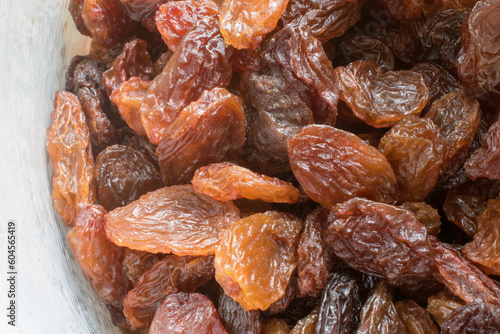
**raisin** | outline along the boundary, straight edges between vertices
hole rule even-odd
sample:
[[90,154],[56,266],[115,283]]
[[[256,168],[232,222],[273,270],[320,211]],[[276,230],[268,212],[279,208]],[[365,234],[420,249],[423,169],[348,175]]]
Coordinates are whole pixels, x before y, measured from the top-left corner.
[[218,299],[218,308],[217,310],[222,323],[228,332],[230,334],[237,334],[241,333],[254,334],[260,334],[261,332],[262,324],[260,318],[260,313],[258,310],[246,311],[235,301],[221,290]]
[[153,253],[173,253],[179,255],[203,255],[214,254],[219,241],[218,235],[233,222],[239,219],[238,209],[231,203],[222,203],[214,200],[204,195],[195,193],[190,185],[166,187],[147,194],[124,207],[118,208],[110,212],[107,220],[106,231],[109,238],[118,245]]
[[472,180],[476,180],[478,178],[485,178],[495,180],[500,180],[500,124],[500,118],[489,129],[482,139],[483,146],[474,151],[470,158],[466,162],[464,166],[466,176]]
[[477,233],[474,234],[474,238],[472,242],[465,245],[463,249],[463,252],[468,259],[481,265],[485,270],[487,272],[494,275],[500,275],[500,245],[498,241],[500,237],[500,197],[496,199],[488,201],[485,208],[477,218]]
[[158,163],[156,153],[157,146],[153,144],[145,137],[139,136],[140,135],[135,135],[126,142],[125,145],[141,152],[144,153],[155,166],[158,166]]
[[88,36],[90,36],[90,33],[88,29],[87,29],[82,17],[82,9],[84,5],[85,0],[70,0],[69,8],[68,8],[76,27],[81,34]]
[[211,0],[203,0],[195,1],[191,0],[189,1],[184,1],[168,2],[162,5],[157,12],[155,18],[157,27],[169,49],[175,51],[180,44],[183,36],[200,20],[206,17],[213,17],[218,18],[221,9]]
[[412,212],[415,217],[420,223],[426,227],[428,234],[436,236],[439,234],[440,230],[441,223],[441,219],[437,209],[435,209],[427,203],[423,202],[405,202],[400,206],[404,209]]
[[54,207],[66,226],[73,226],[76,218],[82,207],[89,204],[94,204],[96,196],[95,191],[94,164],[89,136],[89,132],[81,106],[76,96],[69,92],[57,91],[54,103],[54,110],[51,115],[53,124],[47,129],[47,141],[46,145],[53,171],[52,186],[52,198]]
[[266,309],[273,303],[283,296],[297,262],[296,255],[296,250],[299,234],[302,228],[302,222],[293,216],[274,211],[270,211],[265,213],[252,215],[233,224],[222,233],[215,261],[216,279],[223,288],[225,293],[237,301],[245,310]]
[[500,308],[499,306],[487,303],[472,303],[460,307],[454,310],[441,326],[441,334],[491,334],[500,333]]
[[412,71],[394,71],[384,72],[376,63],[360,60],[352,63],[345,67],[340,67],[336,69],[340,84],[340,98],[344,101],[357,117],[374,127],[390,127],[408,115],[419,115],[427,103],[429,96],[429,92],[421,75]]
[[370,275],[386,278],[388,283],[397,286],[406,286],[416,284],[420,281],[430,278],[434,271],[434,256],[426,228],[418,222],[411,212],[397,207],[360,198],[354,198],[333,208],[328,220],[328,228],[325,233],[324,241],[333,249],[334,253],[350,267]]
[[172,294],[167,297],[158,308],[156,314],[149,330],[149,334],[161,334],[165,333],[178,334],[196,334],[200,333],[215,334],[228,334],[222,325],[219,317],[214,306],[207,296],[196,293],[181,293]]
[[450,93],[461,88],[460,81],[448,71],[444,68],[437,64],[430,62],[423,62],[415,65],[411,70],[421,74],[427,87],[429,91],[429,99],[428,106],[432,105],[433,102],[438,99],[445,94]]
[[128,280],[122,264],[123,256],[123,249],[115,245],[106,237],[105,224],[105,219],[106,211],[100,206],[94,204],[83,207],[75,222],[75,227],[70,230],[67,236],[70,247],[85,276],[93,288],[100,299],[104,303],[116,306],[120,306],[123,302],[128,286]]
[[261,334],[287,334],[290,332],[290,328],[284,320],[277,317],[272,317],[274,318],[269,318],[265,319],[263,323],[262,328]]
[[124,206],[136,200],[141,196],[149,192],[163,187],[158,169],[149,159],[145,154],[132,148],[121,145],[114,145],[107,148],[99,154],[96,160],[95,174],[97,185],[97,195],[98,203],[104,207],[108,211],[114,210],[115,208]]
[[287,85],[282,75],[277,71],[250,72],[243,77],[242,84],[246,92],[245,107],[245,113],[247,122],[245,146],[242,153],[243,165],[257,172],[269,175],[281,174],[290,171],[290,165],[286,145],[286,141],[302,127],[314,122],[312,111],[293,89]]
[[124,303],[124,313],[127,319],[133,328],[147,328],[153,319],[155,312],[158,307],[167,296],[177,292],[194,292],[198,287],[203,285],[209,281],[214,276],[213,256],[205,257],[195,257],[189,256],[183,257],[179,257],[175,255],[167,255],[163,259],[158,261],[149,268],[139,279],[132,290],[127,293]]
[[125,249],[124,254],[123,265],[127,273],[128,279],[135,285],[139,279],[145,272],[151,268],[151,266],[159,260],[163,258],[163,254],[155,254],[139,251],[129,249]]
[[441,179],[446,180],[456,173],[463,164],[467,158],[468,153],[480,124],[480,120],[479,103],[475,100],[466,97],[463,91],[459,90],[445,95],[435,102],[433,104],[426,117],[432,120],[439,128],[440,132],[445,139],[446,147],[446,153],[442,168],[445,172]]
[[435,259],[437,270],[434,276],[450,290],[454,294],[468,303],[477,302],[500,304],[500,286],[492,280],[470,262],[460,255],[460,253],[451,246],[431,238],[432,246],[435,255]]
[[428,312],[412,300],[403,300],[395,303],[396,310],[399,317],[404,323],[406,327],[409,334],[439,334],[439,330],[433,322]]
[[144,81],[139,77],[133,77],[126,81],[121,83],[118,89],[114,90],[109,99],[116,105],[121,116],[128,126],[139,135],[146,136],[146,133],[143,126],[141,117],[140,108],[149,88],[150,88],[151,82]]
[[302,319],[300,319],[290,332],[290,334],[313,334],[315,333],[315,329],[318,319],[318,317],[320,309],[321,308],[317,307],[306,317]]
[[209,90],[215,87],[223,87],[228,85],[232,74],[232,70],[225,57],[225,44],[220,34],[217,20],[212,18],[200,21],[187,32],[178,48],[161,73],[154,80],[141,106],[141,115],[144,128],[152,144],[159,144],[168,127],[177,117],[184,107],[197,100],[205,90]]
[[429,298],[428,303],[426,310],[430,313],[441,327],[444,322],[455,309],[465,304],[461,299],[455,296],[448,291],[440,292],[436,295]]
[[462,84],[466,93],[473,97],[482,97],[489,92],[493,90],[500,80],[500,48],[497,47],[500,42],[500,36],[498,32],[500,29],[500,3],[495,0],[484,0],[478,2],[464,22],[461,29],[461,37],[462,45],[457,63],[458,73],[462,80]]
[[291,184],[282,180],[255,173],[250,170],[231,163],[224,162],[203,167],[197,170],[194,177],[191,182],[195,191],[206,195],[220,201],[226,202],[240,198],[255,199],[267,202],[288,203],[292,204],[298,201],[299,195],[299,191]]
[[412,201],[421,201],[428,195],[436,183],[442,172],[442,166],[446,151],[446,143],[437,126],[428,118],[423,119],[413,115],[403,119],[382,137],[378,149],[386,156],[394,171],[397,179],[399,191],[399,196],[398,200],[401,202]]
[[288,285],[285,291],[283,296],[278,300],[271,304],[266,311],[267,312],[272,315],[278,314],[286,310],[289,306],[295,297],[297,289],[297,276],[295,271],[291,277]]
[[396,190],[396,179],[391,167],[384,156],[376,149],[366,144],[359,138],[353,134],[324,125],[310,125],[302,129],[288,140],[288,149],[293,173],[308,196],[328,209],[336,204],[357,196],[363,196],[374,200],[386,202],[394,202]]
[[106,68],[105,64],[93,60],[87,57],[77,56],[73,58],[73,59],[66,73],[66,90],[78,94],[79,89],[84,88],[96,89],[106,96],[106,88],[104,83],[103,74],[105,72]]
[[124,5],[129,15],[132,19],[137,21],[141,21],[145,19],[156,11],[160,5],[171,0],[120,0]]
[[279,19],[287,6],[288,0],[257,0],[252,2],[241,0],[226,0],[223,5],[220,17],[220,29],[226,43],[238,49],[255,48],[265,36],[275,28]]
[[377,64],[384,71],[394,71],[394,55],[389,47],[377,39],[366,35],[360,35],[348,34],[347,36],[343,37],[338,45],[338,47],[335,58],[335,62],[343,66],[347,65],[352,62],[358,60],[371,61]]
[[282,16],[282,23],[300,26],[306,26],[310,28],[314,36],[324,43],[331,39],[342,35],[352,26],[358,21],[361,15],[361,4],[356,0],[290,0],[286,9]]
[[448,191],[442,208],[445,213],[448,220],[449,220],[459,227],[472,238],[477,231],[477,216],[483,211],[486,206],[486,199],[482,197],[459,193],[454,191]]
[[115,90],[119,88],[120,84],[127,81],[133,77],[138,77],[144,81],[148,81],[152,79],[153,65],[149,54],[147,50],[147,42],[141,39],[137,38],[125,44],[122,51],[114,61],[110,69],[104,72],[103,77],[106,87],[108,95],[112,95]]
[[386,283],[382,281],[377,286],[366,301],[361,310],[361,319],[357,334],[380,333],[394,333],[407,334],[408,332],[404,323],[399,317],[395,306],[392,300],[392,294],[388,289]]
[[172,184],[184,184],[189,182],[198,168],[213,163],[230,160],[236,160],[243,147],[245,139],[245,126],[246,122],[241,100],[236,96],[221,88],[215,88],[209,91],[205,91],[198,100],[187,106],[165,132],[165,136],[158,147],[157,152],[160,168],[164,182]]
[[360,318],[360,312],[363,305],[361,299],[362,292],[356,274],[348,269],[338,271],[331,275],[323,291],[321,298],[321,305],[315,329],[315,333],[354,333],[359,324]]
[[329,211],[320,206],[309,214],[306,218],[304,224],[304,228],[300,237],[297,253],[298,257],[297,271],[298,275],[298,291],[297,296],[302,297],[308,296],[317,297],[322,290],[328,280],[329,272],[334,268],[335,262],[333,253],[325,244],[323,240],[324,229],[325,229]]

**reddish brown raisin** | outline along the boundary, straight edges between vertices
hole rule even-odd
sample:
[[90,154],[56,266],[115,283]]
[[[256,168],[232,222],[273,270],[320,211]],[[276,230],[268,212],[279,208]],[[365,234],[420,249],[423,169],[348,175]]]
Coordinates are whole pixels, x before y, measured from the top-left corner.
[[485,178],[495,180],[500,180],[500,118],[489,129],[482,139],[483,146],[474,151],[470,158],[466,162],[464,166],[466,176],[472,180],[476,180],[478,178]]
[[439,330],[432,320],[428,312],[412,300],[403,300],[395,303],[396,310],[399,317],[404,323],[406,327],[409,334],[439,334]]
[[163,258],[163,254],[156,254],[128,249],[125,249],[123,263],[123,265],[127,273],[128,279],[135,285],[141,276],[148,270],[149,270],[154,263]]
[[467,194],[463,194],[453,191],[448,191],[442,208],[445,213],[448,220],[449,220],[459,227],[472,238],[477,231],[477,217],[484,209],[486,205],[486,200],[484,197],[480,197]]
[[487,303],[472,303],[460,307],[454,310],[441,326],[441,334],[496,334],[500,333],[500,308],[499,306]]
[[466,304],[462,300],[454,295],[448,291],[440,292],[436,295],[432,296],[428,299],[428,304],[426,309],[435,319],[440,327],[444,322],[455,309]]
[[436,236],[439,234],[440,230],[441,222],[441,218],[437,210],[428,204],[424,202],[406,202],[401,205],[401,207],[413,213],[415,217],[420,223],[426,227],[428,234]]
[[274,318],[266,318],[263,322],[261,334],[288,334],[290,330],[289,326],[287,324],[284,320],[277,317],[272,317]]

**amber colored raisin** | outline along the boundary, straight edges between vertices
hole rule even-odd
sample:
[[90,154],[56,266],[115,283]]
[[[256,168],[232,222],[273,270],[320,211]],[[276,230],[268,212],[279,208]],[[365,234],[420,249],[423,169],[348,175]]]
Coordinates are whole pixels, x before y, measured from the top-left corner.
[[263,322],[261,334],[287,334],[290,332],[290,328],[284,320],[277,317],[272,317],[274,318],[266,318]]
[[441,326],[441,334],[496,334],[500,333],[500,308],[499,306],[487,303],[472,303],[460,307],[454,310]]
[[414,201],[421,201],[427,196],[434,186],[441,174],[444,159],[446,151],[446,143],[437,126],[430,119],[422,118],[412,115],[403,119],[382,137],[378,149],[384,154],[394,170],[398,182],[399,194],[399,202]]
[[428,299],[428,304],[426,309],[430,315],[431,314],[440,327],[444,322],[455,309],[466,304],[462,300],[454,295],[448,291],[444,292],[440,292],[436,295],[432,296]]
[[187,32],[178,48],[161,73],[154,80],[141,106],[141,115],[144,128],[152,144],[159,144],[168,127],[177,117],[184,107],[197,100],[205,90],[209,90],[215,87],[223,87],[229,84],[233,72],[225,57],[225,44],[220,34],[217,20],[212,18],[200,21]]
[[395,202],[396,188],[396,178],[386,158],[375,148],[366,144],[358,137],[353,134],[325,125],[310,125],[303,128],[288,140],[288,150],[293,173],[308,196],[326,208],[330,208],[336,204],[357,196],[364,197],[379,201],[391,203]]
[[149,193],[124,207],[118,208],[110,212],[107,220],[106,229],[108,237],[116,244],[134,249],[155,253],[173,253],[179,255],[203,255],[214,254],[219,241],[218,235],[230,225],[239,218],[239,210],[231,203],[222,203],[214,200],[207,196],[195,193],[190,185],[166,187]]
[[288,0],[258,0],[254,1],[234,0],[226,0],[223,5],[220,17],[220,29],[226,43],[238,49],[255,48],[265,36],[275,28],[279,19],[287,6]]
[[477,216],[483,211],[486,206],[486,200],[484,197],[480,197],[467,194],[463,194],[453,191],[448,191],[442,207],[448,220],[449,220],[459,227],[472,238],[477,231]]
[[470,14],[465,20],[461,28],[461,39],[462,45],[457,63],[458,73],[462,80],[462,84],[466,93],[473,97],[483,97],[489,92],[493,90],[500,81],[500,49],[498,46],[500,42],[500,36],[498,32],[500,29],[500,2],[493,0],[484,0],[478,2],[474,7]]
[[254,334],[260,334],[261,332],[262,324],[260,318],[260,313],[258,310],[246,311],[237,302],[227,295],[221,290],[218,299],[218,306],[217,310],[222,323],[229,334],[237,334],[241,333]]
[[155,18],[157,27],[169,49],[175,51],[180,44],[183,36],[200,20],[206,17],[213,17],[218,18],[218,14],[220,13],[220,8],[212,0],[198,0],[196,1],[190,0],[188,1],[182,1],[168,2],[162,5],[158,10]]
[[439,330],[432,320],[428,312],[412,300],[403,300],[395,303],[395,307],[399,317],[404,323],[406,327],[409,334],[439,334]]
[[360,198],[354,198],[333,208],[328,220],[328,228],[325,233],[324,241],[333,249],[334,253],[350,267],[370,275],[387,278],[387,283],[398,286],[413,285],[432,276],[434,270],[433,266],[434,256],[426,228],[418,222],[411,212],[401,208]]
[[317,297],[322,290],[328,279],[329,273],[335,265],[335,260],[331,249],[327,247],[323,240],[323,236],[329,214],[328,210],[320,206],[309,214],[304,221],[304,228],[300,237],[297,251],[298,259],[297,269],[298,277],[298,296],[303,297],[308,296]]
[[70,247],[85,276],[92,286],[101,301],[116,306],[120,306],[123,302],[128,286],[128,280],[122,264],[123,256],[123,249],[115,245],[106,237],[105,224],[105,218],[106,212],[101,206],[95,205],[90,205],[83,208],[76,220],[75,227],[70,230],[67,236]]
[[203,285],[209,281],[214,276],[213,256],[205,257],[179,257],[175,255],[167,255],[163,259],[158,261],[149,268],[139,279],[132,290],[127,293],[124,302],[124,313],[129,323],[135,328],[147,328],[153,319],[154,314],[156,310],[165,297],[173,293],[180,292],[194,292],[198,287]]
[[472,242],[465,245],[463,249],[463,252],[468,259],[476,263],[479,263],[489,274],[500,275],[500,198],[489,200],[485,208],[477,218],[478,227]]
[[483,137],[482,142],[483,146],[474,151],[470,158],[466,162],[464,166],[466,176],[472,180],[476,180],[478,178],[485,178],[495,180],[500,180],[500,119],[489,128],[487,133]]
[[260,200],[267,202],[288,203],[292,204],[298,201],[300,191],[288,182],[275,178],[256,173],[232,163],[224,162],[203,167],[197,170],[191,182],[195,191],[206,195],[223,202],[229,201],[241,198]]
[[296,250],[299,234],[302,228],[302,222],[293,216],[274,211],[270,211],[265,213],[252,215],[233,224],[222,233],[215,260],[216,278],[227,294],[238,302],[246,310],[258,309],[265,310],[273,303],[281,298],[284,294],[297,263]]
[[291,329],[290,334],[313,334],[315,333],[315,329],[318,319],[319,311],[319,307],[317,307],[306,317],[298,321],[295,326]]
[[360,325],[356,333],[359,334],[382,333],[392,333],[407,334],[408,332],[404,322],[399,317],[395,306],[392,300],[392,293],[388,289],[386,283],[382,281],[378,284],[365,303],[361,311],[361,318]]
[[338,67],[336,70],[340,86],[340,97],[349,107],[357,117],[374,127],[390,127],[408,115],[419,115],[428,102],[429,92],[421,75],[412,71],[394,71],[384,72],[377,64],[370,61],[359,60],[352,63],[345,67]]
[[145,81],[152,80],[153,65],[149,54],[147,50],[147,42],[141,39],[137,38],[125,44],[121,53],[114,61],[110,69],[103,73],[103,77],[108,94],[111,95],[115,90],[119,88],[120,84],[127,81],[133,77],[137,77]]
[[352,62],[358,60],[372,61],[378,65],[384,71],[394,71],[394,56],[389,47],[377,39],[366,35],[359,35],[349,34],[342,38],[338,46],[335,59],[335,63],[339,63],[339,65],[347,65]]
[[146,252],[133,250],[126,248],[124,254],[123,265],[126,271],[128,279],[135,285],[139,279],[145,272],[151,268],[151,266],[159,260],[163,258],[163,254],[154,254]]
[[468,303],[477,302],[500,304],[500,286],[492,280],[485,274],[470,262],[462,256],[459,252],[449,245],[430,238],[432,243],[432,247],[435,254],[435,261],[437,270],[433,275],[450,290],[454,294]]
[[144,153],[123,145],[114,145],[108,147],[97,156],[95,168],[95,176],[97,184],[97,199],[99,204],[109,211],[114,210],[115,208],[124,206],[130,203],[149,192],[163,187],[160,174],[157,168]]
[[95,203],[94,163],[90,144],[89,131],[81,106],[76,96],[69,92],[57,91],[54,103],[54,110],[51,115],[53,124],[47,130],[47,141],[46,145],[53,171],[52,184],[52,197],[54,208],[61,217],[65,225],[72,226],[82,206]]
[[445,94],[450,93],[461,88],[460,81],[452,74],[444,68],[437,64],[432,62],[423,62],[415,65],[411,70],[421,74],[427,87],[429,91],[429,100],[428,105],[432,105],[433,102]]
[[215,88],[203,93],[199,99],[183,109],[181,113],[165,132],[165,136],[157,148],[158,161],[164,182],[172,184],[184,184],[190,181],[198,168],[214,163],[231,160],[236,160],[244,145],[246,121],[241,99],[222,88]]
[[426,227],[428,234],[436,236],[439,234],[440,230],[441,222],[441,218],[437,210],[428,204],[424,202],[406,202],[401,205],[402,208],[412,212],[415,217],[420,223]]
[[228,334],[222,325],[216,310],[209,298],[201,294],[195,293],[181,293],[172,294],[167,297],[158,308],[155,316],[148,333],[151,334],[162,334],[166,333],[175,334],[198,334],[202,333],[213,334]]

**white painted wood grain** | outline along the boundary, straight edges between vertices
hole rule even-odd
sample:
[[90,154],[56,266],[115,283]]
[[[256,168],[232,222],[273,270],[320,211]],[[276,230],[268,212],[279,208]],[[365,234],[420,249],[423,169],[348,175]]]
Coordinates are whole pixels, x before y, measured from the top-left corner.
[[[0,205],[0,311],[0,333],[60,334],[73,333],[120,333],[111,324],[108,314],[103,305],[99,303],[90,287],[83,277],[68,247],[65,237],[67,230],[53,210],[50,195],[50,173],[47,154],[45,148],[45,133],[50,121],[50,115],[55,90],[64,88],[64,71],[72,56],[85,53],[89,42],[80,37],[76,30],[67,10],[69,0],[0,0]],[[6,297],[6,225],[9,218],[17,222],[18,256],[18,300],[17,327],[13,329],[6,324],[5,306],[7,302]]]

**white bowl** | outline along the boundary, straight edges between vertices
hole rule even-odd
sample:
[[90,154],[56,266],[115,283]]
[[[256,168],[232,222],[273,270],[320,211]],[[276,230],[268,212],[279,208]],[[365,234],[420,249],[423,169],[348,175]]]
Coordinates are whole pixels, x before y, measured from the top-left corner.
[[[1,114],[0,133],[0,307],[0,333],[60,334],[85,333],[121,333],[112,324],[106,308],[97,299],[92,289],[85,279],[68,246],[66,239],[67,230],[54,210],[51,201],[51,172],[45,145],[55,91],[64,88],[65,69],[74,55],[86,53],[90,42],[78,33],[67,10],[69,0],[21,0],[15,1],[1,0],[0,5],[0,109]],[[8,288],[6,279],[7,273],[7,224],[10,219],[16,223],[16,270],[17,274],[16,299],[16,328],[7,324]]]

